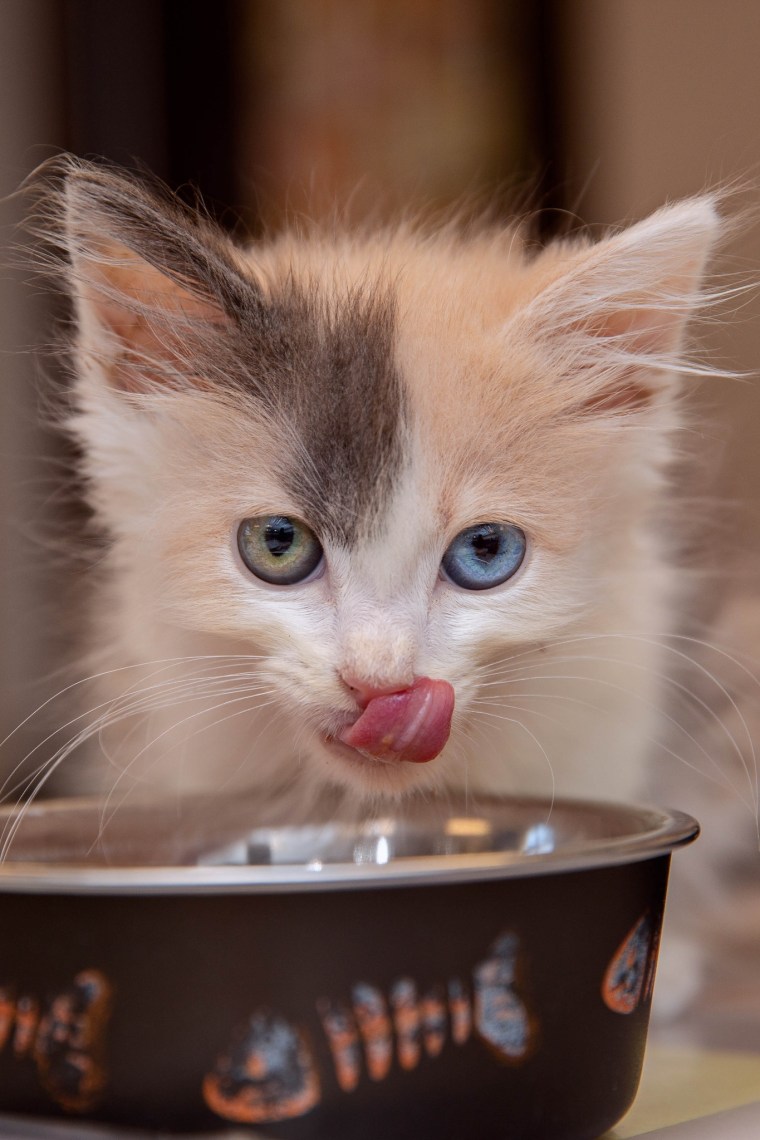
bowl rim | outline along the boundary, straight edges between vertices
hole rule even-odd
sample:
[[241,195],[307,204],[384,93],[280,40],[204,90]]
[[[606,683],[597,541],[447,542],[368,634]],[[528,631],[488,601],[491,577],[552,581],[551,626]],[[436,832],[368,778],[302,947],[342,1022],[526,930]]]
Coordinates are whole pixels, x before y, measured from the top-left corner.
[[[263,864],[115,865],[68,862],[8,861],[0,864],[0,894],[17,893],[68,895],[172,895],[288,893],[449,884],[522,878],[620,866],[666,856],[696,839],[701,828],[695,819],[683,811],[640,804],[562,798],[554,801],[532,797],[511,797],[497,801],[504,809],[512,805],[546,811],[549,819],[553,810],[599,810],[639,824],[639,830],[613,837],[587,838],[558,850],[530,852],[507,850],[469,853],[402,856],[385,863],[328,862]],[[48,801],[47,809],[60,810],[84,800]]]

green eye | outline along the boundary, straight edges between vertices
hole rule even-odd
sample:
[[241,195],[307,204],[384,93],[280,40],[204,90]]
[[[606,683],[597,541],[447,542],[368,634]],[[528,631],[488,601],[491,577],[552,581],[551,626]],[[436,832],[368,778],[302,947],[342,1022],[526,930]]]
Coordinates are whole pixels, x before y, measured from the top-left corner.
[[283,516],[274,515],[244,519],[238,529],[237,539],[239,552],[245,564],[254,575],[266,582],[279,585],[289,585],[301,582],[310,576],[322,561],[323,553],[321,545],[312,531],[303,522]]

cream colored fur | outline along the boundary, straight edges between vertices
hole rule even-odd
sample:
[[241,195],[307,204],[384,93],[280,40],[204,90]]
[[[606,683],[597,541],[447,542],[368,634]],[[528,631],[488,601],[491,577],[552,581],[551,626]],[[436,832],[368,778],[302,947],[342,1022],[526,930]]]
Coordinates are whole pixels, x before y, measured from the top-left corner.
[[[299,447],[284,425],[276,439],[249,402],[222,399],[202,386],[130,394],[114,382],[114,371],[130,337],[156,350],[141,318],[118,319],[119,298],[160,291],[155,270],[122,251],[73,244],[71,270],[80,326],[73,433],[82,446],[91,500],[111,547],[94,576],[92,673],[113,670],[93,688],[105,723],[128,713],[91,752],[92,770],[105,788],[253,788],[263,797],[286,796],[294,814],[307,814],[315,790],[328,782],[361,800],[448,788],[621,798],[645,794],[647,761],[662,762],[662,638],[674,625],[671,525],[666,514],[686,322],[699,305],[702,268],[720,227],[710,199],[680,203],[596,244],[580,239],[533,251],[513,229],[461,238],[453,229],[427,235],[410,229],[341,239],[287,237],[247,252],[242,263],[265,290],[288,273],[319,280],[338,299],[356,284],[379,282],[397,291],[396,363],[411,400],[407,461],[375,537],[352,550],[326,544],[327,571],[314,581],[284,589],[254,579],[237,555],[234,538],[241,517],[297,510],[272,473],[275,448]],[[350,761],[324,744],[324,736],[356,708],[340,673],[403,687],[416,675],[448,680],[457,692],[453,733],[442,755],[427,765]],[[439,577],[440,557],[459,530],[482,520],[516,522],[528,536],[528,555],[517,576],[491,591],[465,592]]]

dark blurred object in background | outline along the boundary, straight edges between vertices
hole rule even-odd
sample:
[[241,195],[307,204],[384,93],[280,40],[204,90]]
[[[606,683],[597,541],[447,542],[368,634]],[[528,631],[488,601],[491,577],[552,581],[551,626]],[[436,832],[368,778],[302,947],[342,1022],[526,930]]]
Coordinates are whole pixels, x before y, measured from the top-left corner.
[[124,165],[144,165],[174,186],[198,186],[208,204],[224,217],[228,206],[255,229],[263,203],[268,221],[281,221],[284,210],[320,215],[351,202],[352,217],[378,213],[378,207],[446,205],[466,194],[480,195],[530,179],[538,193],[560,181],[551,152],[557,134],[554,129],[551,3],[495,0],[418,0],[414,3],[334,0],[266,2],[262,0],[131,0],[123,4],[104,4],[99,0],[64,0],[61,47],[65,59],[66,147],[78,154],[101,155]]
[[549,148],[553,139],[552,70],[545,66],[552,26],[544,3],[498,2],[491,0],[418,0],[414,3],[328,0],[313,4],[284,0],[277,4],[248,4],[239,59],[244,79],[240,109],[240,167],[243,195],[263,185],[267,212],[279,217],[283,210],[321,216],[350,202],[351,217],[378,216],[399,207],[447,206],[466,195],[520,187],[530,173],[534,181],[558,177]]
[[63,0],[62,50],[66,59],[65,76],[68,136],[64,146],[79,155],[103,156],[122,165],[143,167],[176,187],[190,183],[199,188],[210,205],[232,203],[236,197],[238,76],[237,53],[241,20],[248,6],[235,0],[219,0],[211,6],[206,0],[129,0],[120,4],[105,4],[98,0]]

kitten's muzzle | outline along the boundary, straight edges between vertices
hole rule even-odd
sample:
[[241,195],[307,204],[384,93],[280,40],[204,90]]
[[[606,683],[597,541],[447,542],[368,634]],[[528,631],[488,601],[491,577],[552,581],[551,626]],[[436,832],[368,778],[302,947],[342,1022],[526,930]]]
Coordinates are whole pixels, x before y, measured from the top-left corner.
[[446,681],[418,677],[408,688],[396,692],[383,694],[369,699],[357,720],[339,733],[338,738],[342,743],[373,757],[420,763],[434,759],[443,749],[450,735],[455,699],[454,688]]

